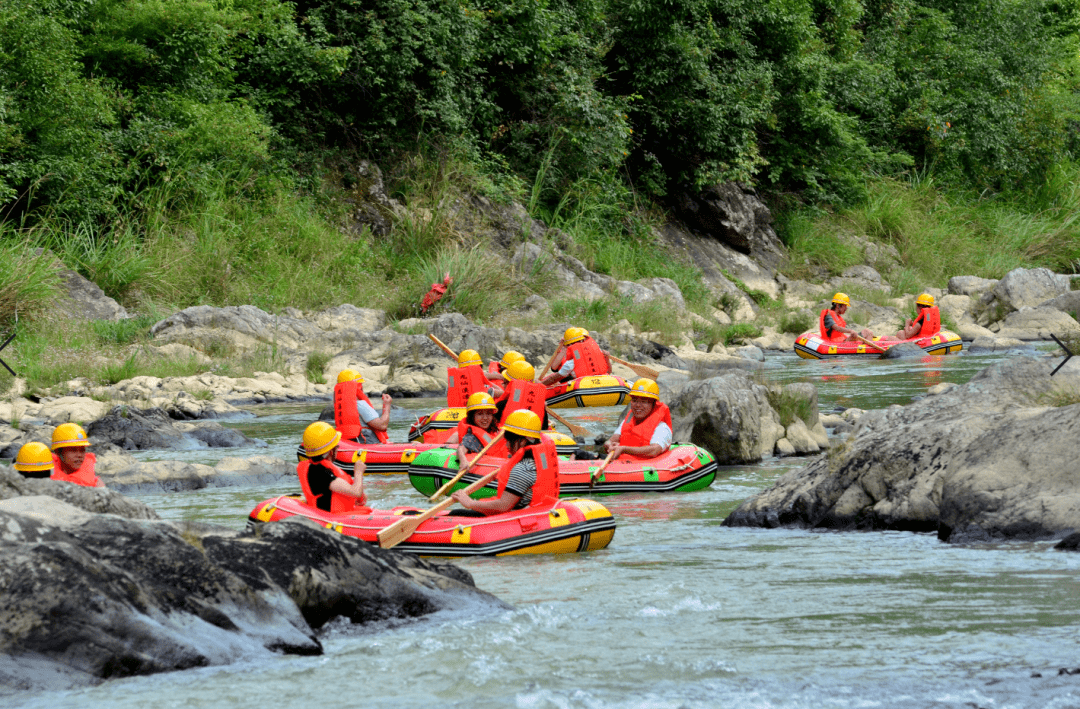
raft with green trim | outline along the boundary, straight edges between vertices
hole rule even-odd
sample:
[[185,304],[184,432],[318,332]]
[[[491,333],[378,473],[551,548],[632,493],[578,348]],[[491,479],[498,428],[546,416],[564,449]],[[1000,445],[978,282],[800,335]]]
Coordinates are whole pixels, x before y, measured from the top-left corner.
[[[353,441],[341,440],[333,463],[344,471],[351,474],[354,469],[354,463],[358,458],[366,464],[365,474],[393,474],[406,473],[417,454],[440,447],[436,444],[412,443],[408,444],[396,443],[361,444]],[[297,450],[298,463],[308,459],[302,443]]]
[[[633,493],[644,492],[687,492],[708,488],[715,478],[718,466],[713,455],[704,449],[692,444],[673,444],[667,452],[655,458],[644,459],[628,456],[612,461],[590,489],[589,479],[602,463],[598,460],[559,460],[560,496],[566,496]],[[426,496],[430,496],[457,473],[459,466],[455,451],[435,448],[418,454],[409,467],[409,479],[414,488]],[[465,487],[505,462],[505,458],[485,456],[452,488],[456,490]],[[498,485],[493,482],[474,493],[473,497],[480,499],[494,495]]]
[[[456,557],[570,553],[599,550],[607,547],[614,535],[616,523],[609,510],[600,503],[586,499],[560,499],[553,505],[536,506],[485,517],[453,513],[467,511],[451,509],[424,521],[410,537],[393,548],[400,551],[429,556]],[[378,532],[402,519],[402,515],[416,514],[424,510],[411,507],[396,507],[389,510],[360,509],[346,513],[332,514],[307,505],[301,497],[283,495],[259,503],[249,515],[248,528],[297,516],[310,519],[327,528],[378,545]]]

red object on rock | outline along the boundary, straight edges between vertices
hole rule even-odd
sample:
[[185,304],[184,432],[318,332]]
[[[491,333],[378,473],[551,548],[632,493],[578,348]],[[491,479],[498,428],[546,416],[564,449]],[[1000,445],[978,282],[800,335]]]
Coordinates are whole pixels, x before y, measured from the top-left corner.
[[421,302],[421,311],[426,314],[427,310],[437,303],[446,292],[452,283],[452,279],[447,271],[445,275],[442,283],[433,283],[430,290],[423,298]]

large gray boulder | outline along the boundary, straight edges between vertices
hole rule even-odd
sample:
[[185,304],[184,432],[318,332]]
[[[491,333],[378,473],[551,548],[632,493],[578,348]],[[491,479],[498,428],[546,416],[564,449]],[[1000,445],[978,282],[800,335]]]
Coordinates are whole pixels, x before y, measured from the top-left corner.
[[126,450],[169,449],[184,450],[209,447],[230,447],[260,445],[259,441],[250,438],[236,430],[227,428],[215,421],[176,423],[161,408],[139,409],[132,407],[116,406],[107,415],[85,427],[91,442],[112,444]]
[[1028,341],[1035,340],[1050,340],[1052,334],[1060,338],[1080,335],[1080,324],[1073,317],[1058,309],[1046,306],[1040,306],[1021,309],[1011,313],[1000,323],[992,323],[989,329],[1001,338],[1011,338]]
[[1070,280],[1068,276],[1057,274],[1046,268],[1027,269],[1017,268],[1006,274],[993,288],[982,295],[976,309],[976,322],[985,326],[1001,320],[1010,313],[1025,308],[1033,308],[1070,291]]
[[135,520],[156,520],[160,518],[155,511],[143,503],[123,495],[114,489],[92,488],[49,479],[25,478],[11,466],[0,465],[0,501],[21,497],[40,496],[51,497],[86,512],[107,514]]
[[[1070,362],[1052,378],[1048,375],[1061,361],[1055,357],[1018,357],[985,369],[965,384],[906,406],[864,413],[848,441],[803,468],[783,476],[772,487],[743,502],[724,522],[730,526],[792,526],[847,529],[895,529],[934,532],[948,542],[973,538],[1056,537],[1080,527],[1080,508],[1070,501],[1073,492],[1063,492],[1080,481],[1080,470],[1071,451],[1077,439],[1075,422],[1080,406],[1052,407],[1080,391],[1080,363]],[[1060,504],[1048,502],[1056,495],[1064,495]]]
[[973,276],[954,276],[949,279],[947,286],[948,293],[952,295],[960,295],[975,298],[981,297],[982,294],[994,288],[997,284],[999,280],[989,279]]
[[787,256],[783,245],[772,226],[773,218],[769,210],[753,190],[729,182],[710,186],[698,193],[683,192],[676,196],[674,207],[677,215],[692,228],[724,243],[749,257],[771,271],[775,271]]
[[0,501],[0,591],[4,599],[4,613],[0,615],[0,684],[14,689],[58,689],[97,683],[104,679],[231,663],[278,653],[317,654],[323,651],[314,630],[337,616],[356,622],[423,615],[461,602],[506,607],[494,597],[476,590],[468,573],[447,563],[433,563],[347,537],[305,520],[291,520],[240,533],[212,526],[126,519],[118,516],[89,513],[50,497],[30,496]]
[[175,460],[149,461],[135,461],[107,472],[99,472],[99,476],[110,490],[126,493],[152,493],[197,490],[212,487],[263,487],[291,479],[295,480],[297,464],[267,456],[252,456],[244,458],[227,457],[214,466]]

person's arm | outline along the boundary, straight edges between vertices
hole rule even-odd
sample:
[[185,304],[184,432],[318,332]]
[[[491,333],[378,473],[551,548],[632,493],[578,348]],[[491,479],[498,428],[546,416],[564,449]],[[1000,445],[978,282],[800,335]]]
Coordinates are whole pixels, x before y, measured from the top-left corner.
[[331,491],[346,495],[360,499],[364,499],[363,478],[363,474],[366,469],[366,464],[359,460],[354,463],[353,481],[351,485],[343,479],[335,476],[330,483],[329,487]]
[[464,444],[457,446],[456,454],[458,459],[459,465],[459,470],[468,464],[467,455],[468,451],[464,445]]
[[390,395],[383,393],[382,398],[383,407],[381,415],[373,416],[375,410],[363,401],[357,401],[358,411],[363,422],[373,430],[385,432],[388,428],[389,419],[392,399]]
[[575,361],[569,358],[557,371],[549,373],[541,381],[545,386],[549,386],[553,384],[557,384],[573,378],[575,373],[574,368]]
[[489,515],[500,514],[511,510],[521,498],[505,489],[502,496],[495,498],[490,498],[479,500],[474,499],[465,494],[463,489],[452,493],[452,498],[463,507]]
[[625,418],[619,425],[611,436],[604,444],[606,452],[610,453],[614,448],[618,446],[621,436],[622,429],[625,424]]

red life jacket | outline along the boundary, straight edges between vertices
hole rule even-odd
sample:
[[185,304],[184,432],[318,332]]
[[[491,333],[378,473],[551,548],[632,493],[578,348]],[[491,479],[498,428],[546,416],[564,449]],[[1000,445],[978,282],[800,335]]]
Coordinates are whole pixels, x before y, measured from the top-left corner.
[[[370,512],[370,509],[365,507],[366,497],[357,498],[330,490],[330,513],[343,513],[356,511],[363,513]],[[310,506],[318,509],[318,500],[311,490],[308,478],[309,469],[312,464],[310,460],[302,460],[297,467],[298,476],[305,498],[305,502]],[[336,478],[340,479],[351,485],[353,482],[353,478],[329,461],[325,460],[321,463],[329,468]]]
[[[484,447],[497,435],[498,431],[493,433],[474,425],[470,424],[465,420],[458,424],[457,430],[459,445],[463,443],[466,433],[471,430]],[[505,441],[503,440],[487,451],[485,455],[501,457],[506,457],[508,453],[506,449]]]
[[469,396],[474,393],[486,391],[488,383],[485,373],[480,365],[470,365],[463,368],[448,368],[447,406],[452,408],[456,407],[461,408],[465,407]]
[[359,399],[374,407],[358,382],[354,380],[336,384],[334,390],[334,406],[335,428],[341,432],[343,439],[355,440],[360,434],[362,429],[366,427],[373,432],[381,443],[387,443],[389,439],[387,432],[375,430],[361,421],[356,403]]
[[656,401],[652,411],[644,420],[638,423],[631,414],[623,424],[619,440],[619,445],[631,447],[642,447],[649,446],[653,434],[660,423],[664,423],[673,430],[669,408],[662,402]]
[[572,359],[574,363],[573,379],[587,376],[606,375],[611,373],[611,367],[603,351],[592,338],[586,337],[583,341],[571,344],[566,349],[566,353],[560,363],[555,367],[555,371],[560,370],[568,360]]
[[819,316],[819,327],[822,338],[831,341],[843,341],[847,338],[847,334],[836,330],[833,331],[831,335],[826,331],[825,320],[825,315],[831,313],[832,318],[839,327],[847,327],[845,320],[837,312],[830,309],[824,309]]
[[528,382],[521,380],[511,380],[499,401],[506,402],[498,422],[500,427],[504,425],[509,414],[520,409],[529,409],[538,415],[543,422],[546,412],[546,399],[547,387],[537,382]]
[[95,472],[96,455],[88,451],[82,464],[75,472],[68,474],[63,472],[60,459],[57,454],[53,453],[53,472],[49,478],[88,487],[96,487],[100,481]]
[[936,306],[923,309],[921,314],[916,318],[915,323],[917,324],[921,323],[921,330],[914,336],[920,338],[927,337],[935,334],[940,331],[941,327],[939,310]]
[[489,363],[487,371],[492,374],[501,374],[503,370],[500,360],[494,360]]
[[559,486],[558,473],[559,467],[557,450],[553,441],[542,433],[540,443],[522,448],[504,464],[500,467],[498,475],[498,492],[497,497],[501,497],[508,483],[510,471],[524,456],[527,451],[531,451],[536,467],[536,481],[533,486],[529,507],[553,506],[559,498]]

